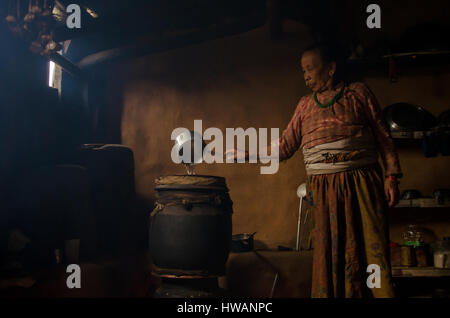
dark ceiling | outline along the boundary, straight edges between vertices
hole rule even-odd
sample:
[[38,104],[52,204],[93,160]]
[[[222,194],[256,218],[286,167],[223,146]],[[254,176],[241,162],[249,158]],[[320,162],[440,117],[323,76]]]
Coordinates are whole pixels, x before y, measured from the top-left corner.
[[[320,12],[322,18],[320,26],[330,29],[329,26],[333,21],[332,17],[333,5],[337,0],[318,0],[314,1],[298,0],[126,0],[56,0],[61,4],[63,12],[68,4],[77,3],[82,8],[81,29],[67,29],[64,19],[54,33],[54,39],[58,42],[71,40],[68,51],[64,53],[65,57],[82,68],[86,68],[117,57],[133,56],[153,53],[215,39],[248,31],[266,24],[269,20],[281,26],[281,17],[299,20],[307,24],[314,25],[316,13]],[[9,0],[0,2],[0,15],[6,15]],[[26,1],[22,0],[22,8],[26,11]],[[96,12],[97,17],[92,16],[89,12]]]
[[[65,68],[78,72],[77,68],[85,69],[118,58],[150,54],[245,32],[264,25],[268,25],[272,35],[276,35],[278,26],[281,30],[281,20],[288,18],[298,21],[310,26],[314,36],[336,38],[333,33],[345,24],[338,12],[351,15],[349,4],[352,1],[326,0],[309,1],[305,0],[125,0],[57,0],[63,7],[73,3],[80,4],[82,10],[81,29],[70,29],[62,22],[54,34],[56,41],[71,40],[69,50],[63,54],[72,63],[67,63]],[[390,43],[388,48],[398,51],[443,47],[432,44],[419,46],[418,44],[429,42],[442,42],[444,28],[432,26],[431,30],[421,27],[403,41],[409,45]],[[0,0],[0,16],[6,15],[8,1]],[[97,13],[97,17],[92,16],[88,11]],[[21,0],[25,10],[26,1]],[[386,50],[382,47],[380,52]]]
[[[63,26],[56,33],[57,40],[73,39],[67,56],[76,63],[82,61],[82,66],[89,64],[82,58],[96,53],[119,48],[128,48],[128,54],[134,54],[136,50],[147,53],[151,53],[244,32],[265,25],[269,13],[298,20],[308,23],[313,23],[312,12],[320,12],[326,16],[326,12],[331,13],[333,0],[304,1],[290,0],[279,1],[263,0],[164,0],[82,0],[77,2],[83,7],[82,27],[78,30],[70,30]],[[98,13],[98,18],[94,19],[86,13],[86,7]],[[74,0],[59,0],[64,5],[70,4]],[[330,22],[330,18],[324,20]]]
[[[97,52],[125,46],[143,40],[158,39],[163,42],[180,33],[187,34],[192,32],[211,29],[211,36],[219,36],[220,31],[215,35],[214,28],[231,29],[233,25],[245,24],[235,30],[248,29],[264,24],[265,18],[265,0],[248,0],[244,1],[230,0],[226,1],[220,0],[213,1],[199,0],[174,0],[170,1],[156,0],[133,0],[129,1],[107,0],[85,0],[79,2],[84,6],[93,10],[98,14],[98,18],[94,19],[84,11],[81,30],[70,30],[62,26],[56,34],[58,40],[72,39],[70,58],[77,62],[83,57]],[[61,4],[70,4],[74,0],[61,0]],[[164,43],[155,43],[156,47]]]

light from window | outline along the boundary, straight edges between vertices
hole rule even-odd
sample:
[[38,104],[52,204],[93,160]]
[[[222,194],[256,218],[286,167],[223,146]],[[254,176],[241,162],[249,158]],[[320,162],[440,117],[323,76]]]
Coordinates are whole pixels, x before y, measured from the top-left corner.
[[50,61],[49,64],[49,80],[48,84],[50,87],[54,87],[53,83],[54,79],[55,71],[55,63],[52,61]]

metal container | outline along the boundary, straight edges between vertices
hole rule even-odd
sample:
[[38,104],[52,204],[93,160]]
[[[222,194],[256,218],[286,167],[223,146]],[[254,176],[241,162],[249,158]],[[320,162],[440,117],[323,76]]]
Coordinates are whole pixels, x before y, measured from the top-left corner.
[[383,109],[383,113],[385,120],[389,127],[391,131],[421,131],[428,130],[435,127],[437,123],[436,118],[432,114],[422,107],[406,103],[397,103],[387,107]]
[[420,198],[424,197],[423,196],[420,192],[419,190],[413,189],[409,189],[403,191],[401,196],[402,200],[410,200]]
[[149,234],[149,241],[150,251],[154,265],[153,269],[155,274],[165,277],[196,278],[224,275],[225,271],[225,265],[231,248],[232,214],[232,204],[224,178],[212,176],[202,176],[185,175],[181,176],[170,176],[159,178],[156,185],[157,197],[156,207],[151,214]]
[[428,265],[428,255],[427,250],[425,246],[420,246],[414,248],[416,263],[418,267],[427,267]]
[[239,252],[245,252],[252,251],[254,248],[254,236],[256,232],[252,234],[250,234],[246,233],[233,235],[232,238],[232,252],[238,253]]
[[450,200],[450,189],[435,189],[433,192],[433,197],[435,198],[436,202],[436,203],[441,205]]
[[444,240],[442,241],[437,241],[431,244],[432,252],[433,250],[434,267],[439,268],[450,268],[450,240]]
[[401,266],[401,246],[397,245],[391,244],[390,249],[391,261],[391,265],[394,266]]
[[[182,163],[189,164],[198,164],[202,162],[203,158],[203,151],[206,145],[201,134],[197,132],[193,131],[186,131],[181,133],[175,138],[174,151],[175,156],[179,158]],[[190,155],[187,159],[183,159],[186,151],[190,151]]]
[[416,265],[415,256],[414,251],[412,246],[401,246],[401,266],[411,267]]

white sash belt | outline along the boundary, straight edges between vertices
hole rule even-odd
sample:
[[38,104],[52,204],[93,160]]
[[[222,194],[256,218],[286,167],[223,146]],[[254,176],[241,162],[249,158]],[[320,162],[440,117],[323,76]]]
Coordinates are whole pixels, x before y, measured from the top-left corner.
[[[307,175],[328,174],[350,170],[376,163],[378,160],[378,154],[371,131],[364,130],[359,136],[354,136],[336,141],[322,144],[309,148],[303,147],[303,152]],[[346,161],[325,163],[321,162],[328,157],[339,154],[347,154],[355,151],[359,152],[357,159]]]

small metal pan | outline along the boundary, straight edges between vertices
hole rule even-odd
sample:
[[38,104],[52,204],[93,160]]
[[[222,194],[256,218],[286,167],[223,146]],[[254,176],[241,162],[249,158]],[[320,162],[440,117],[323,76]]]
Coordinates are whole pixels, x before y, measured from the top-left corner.
[[247,233],[232,235],[232,242],[231,251],[235,253],[252,251],[254,248],[254,238],[253,238],[256,233],[255,231],[252,235]]

